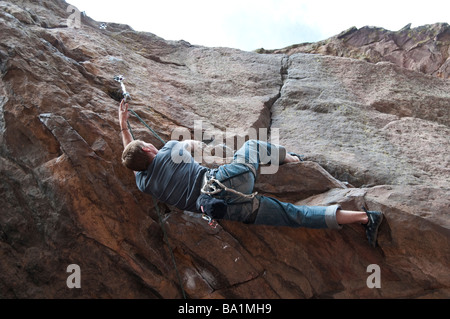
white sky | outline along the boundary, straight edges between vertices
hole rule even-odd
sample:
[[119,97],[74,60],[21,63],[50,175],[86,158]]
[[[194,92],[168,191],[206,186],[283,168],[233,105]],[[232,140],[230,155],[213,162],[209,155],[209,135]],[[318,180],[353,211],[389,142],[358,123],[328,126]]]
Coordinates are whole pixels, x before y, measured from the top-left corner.
[[353,26],[360,28],[367,25],[381,27],[394,31],[399,30],[408,23],[412,23],[412,27],[440,22],[450,22],[450,0],[429,0],[425,1],[409,0],[374,0],[368,1],[358,0],[120,0],[65,0],[97,21],[122,23],[127,24],[137,31],[146,31],[168,40],[184,40],[193,44],[211,47],[218,46],[252,50],[263,47],[267,49],[281,48],[294,44],[324,40]]

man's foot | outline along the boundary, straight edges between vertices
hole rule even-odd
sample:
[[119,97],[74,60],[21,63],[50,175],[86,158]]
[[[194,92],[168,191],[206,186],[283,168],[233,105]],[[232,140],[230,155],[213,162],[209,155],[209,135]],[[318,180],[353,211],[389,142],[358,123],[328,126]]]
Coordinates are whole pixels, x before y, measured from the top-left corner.
[[289,155],[294,156],[298,158],[300,162],[303,162],[304,160],[304,155],[300,155],[292,152],[288,152]]
[[376,247],[377,243],[377,241],[378,229],[383,219],[383,215],[382,212],[374,211],[369,211],[363,206],[362,208],[366,213],[368,217],[368,223],[363,225],[365,227],[367,239],[368,239],[369,243],[372,247]]

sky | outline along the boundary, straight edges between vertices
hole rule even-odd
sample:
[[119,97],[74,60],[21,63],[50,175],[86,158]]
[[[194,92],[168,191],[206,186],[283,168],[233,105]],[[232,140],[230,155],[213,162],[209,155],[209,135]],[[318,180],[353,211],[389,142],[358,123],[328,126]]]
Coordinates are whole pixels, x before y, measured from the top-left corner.
[[352,27],[375,26],[397,31],[409,23],[414,27],[441,22],[450,23],[450,1],[444,0],[410,1],[398,0],[376,0],[368,1],[358,0],[198,0],[65,0],[95,20],[103,22],[113,22],[127,24],[137,31],[146,31],[168,40],[184,40],[192,44],[210,47],[227,47],[250,51],[260,48],[271,49],[282,48],[294,44],[324,40]]

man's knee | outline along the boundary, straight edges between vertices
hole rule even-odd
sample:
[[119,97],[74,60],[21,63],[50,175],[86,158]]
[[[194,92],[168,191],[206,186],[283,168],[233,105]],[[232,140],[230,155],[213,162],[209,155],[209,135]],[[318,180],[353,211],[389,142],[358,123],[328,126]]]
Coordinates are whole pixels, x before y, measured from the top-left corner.
[[256,148],[259,142],[260,141],[252,139],[247,141],[244,144],[245,147],[250,148]]

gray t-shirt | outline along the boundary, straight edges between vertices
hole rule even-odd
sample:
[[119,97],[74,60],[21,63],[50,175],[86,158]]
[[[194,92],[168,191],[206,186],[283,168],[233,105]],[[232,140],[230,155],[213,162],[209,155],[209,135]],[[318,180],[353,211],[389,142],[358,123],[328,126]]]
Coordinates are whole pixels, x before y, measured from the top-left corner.
[[159,200],[165,203],[176,207],[182,210],[197,212],[196,201],[200,195],[200,191],[203,175],[208,169],[196,162],[189,152],[185,148],[183,142],[173,141],[169,141],[157,154],[146,171],[137,172],[136,177],[136,182],[137,186],[141,191],[154,196]]

